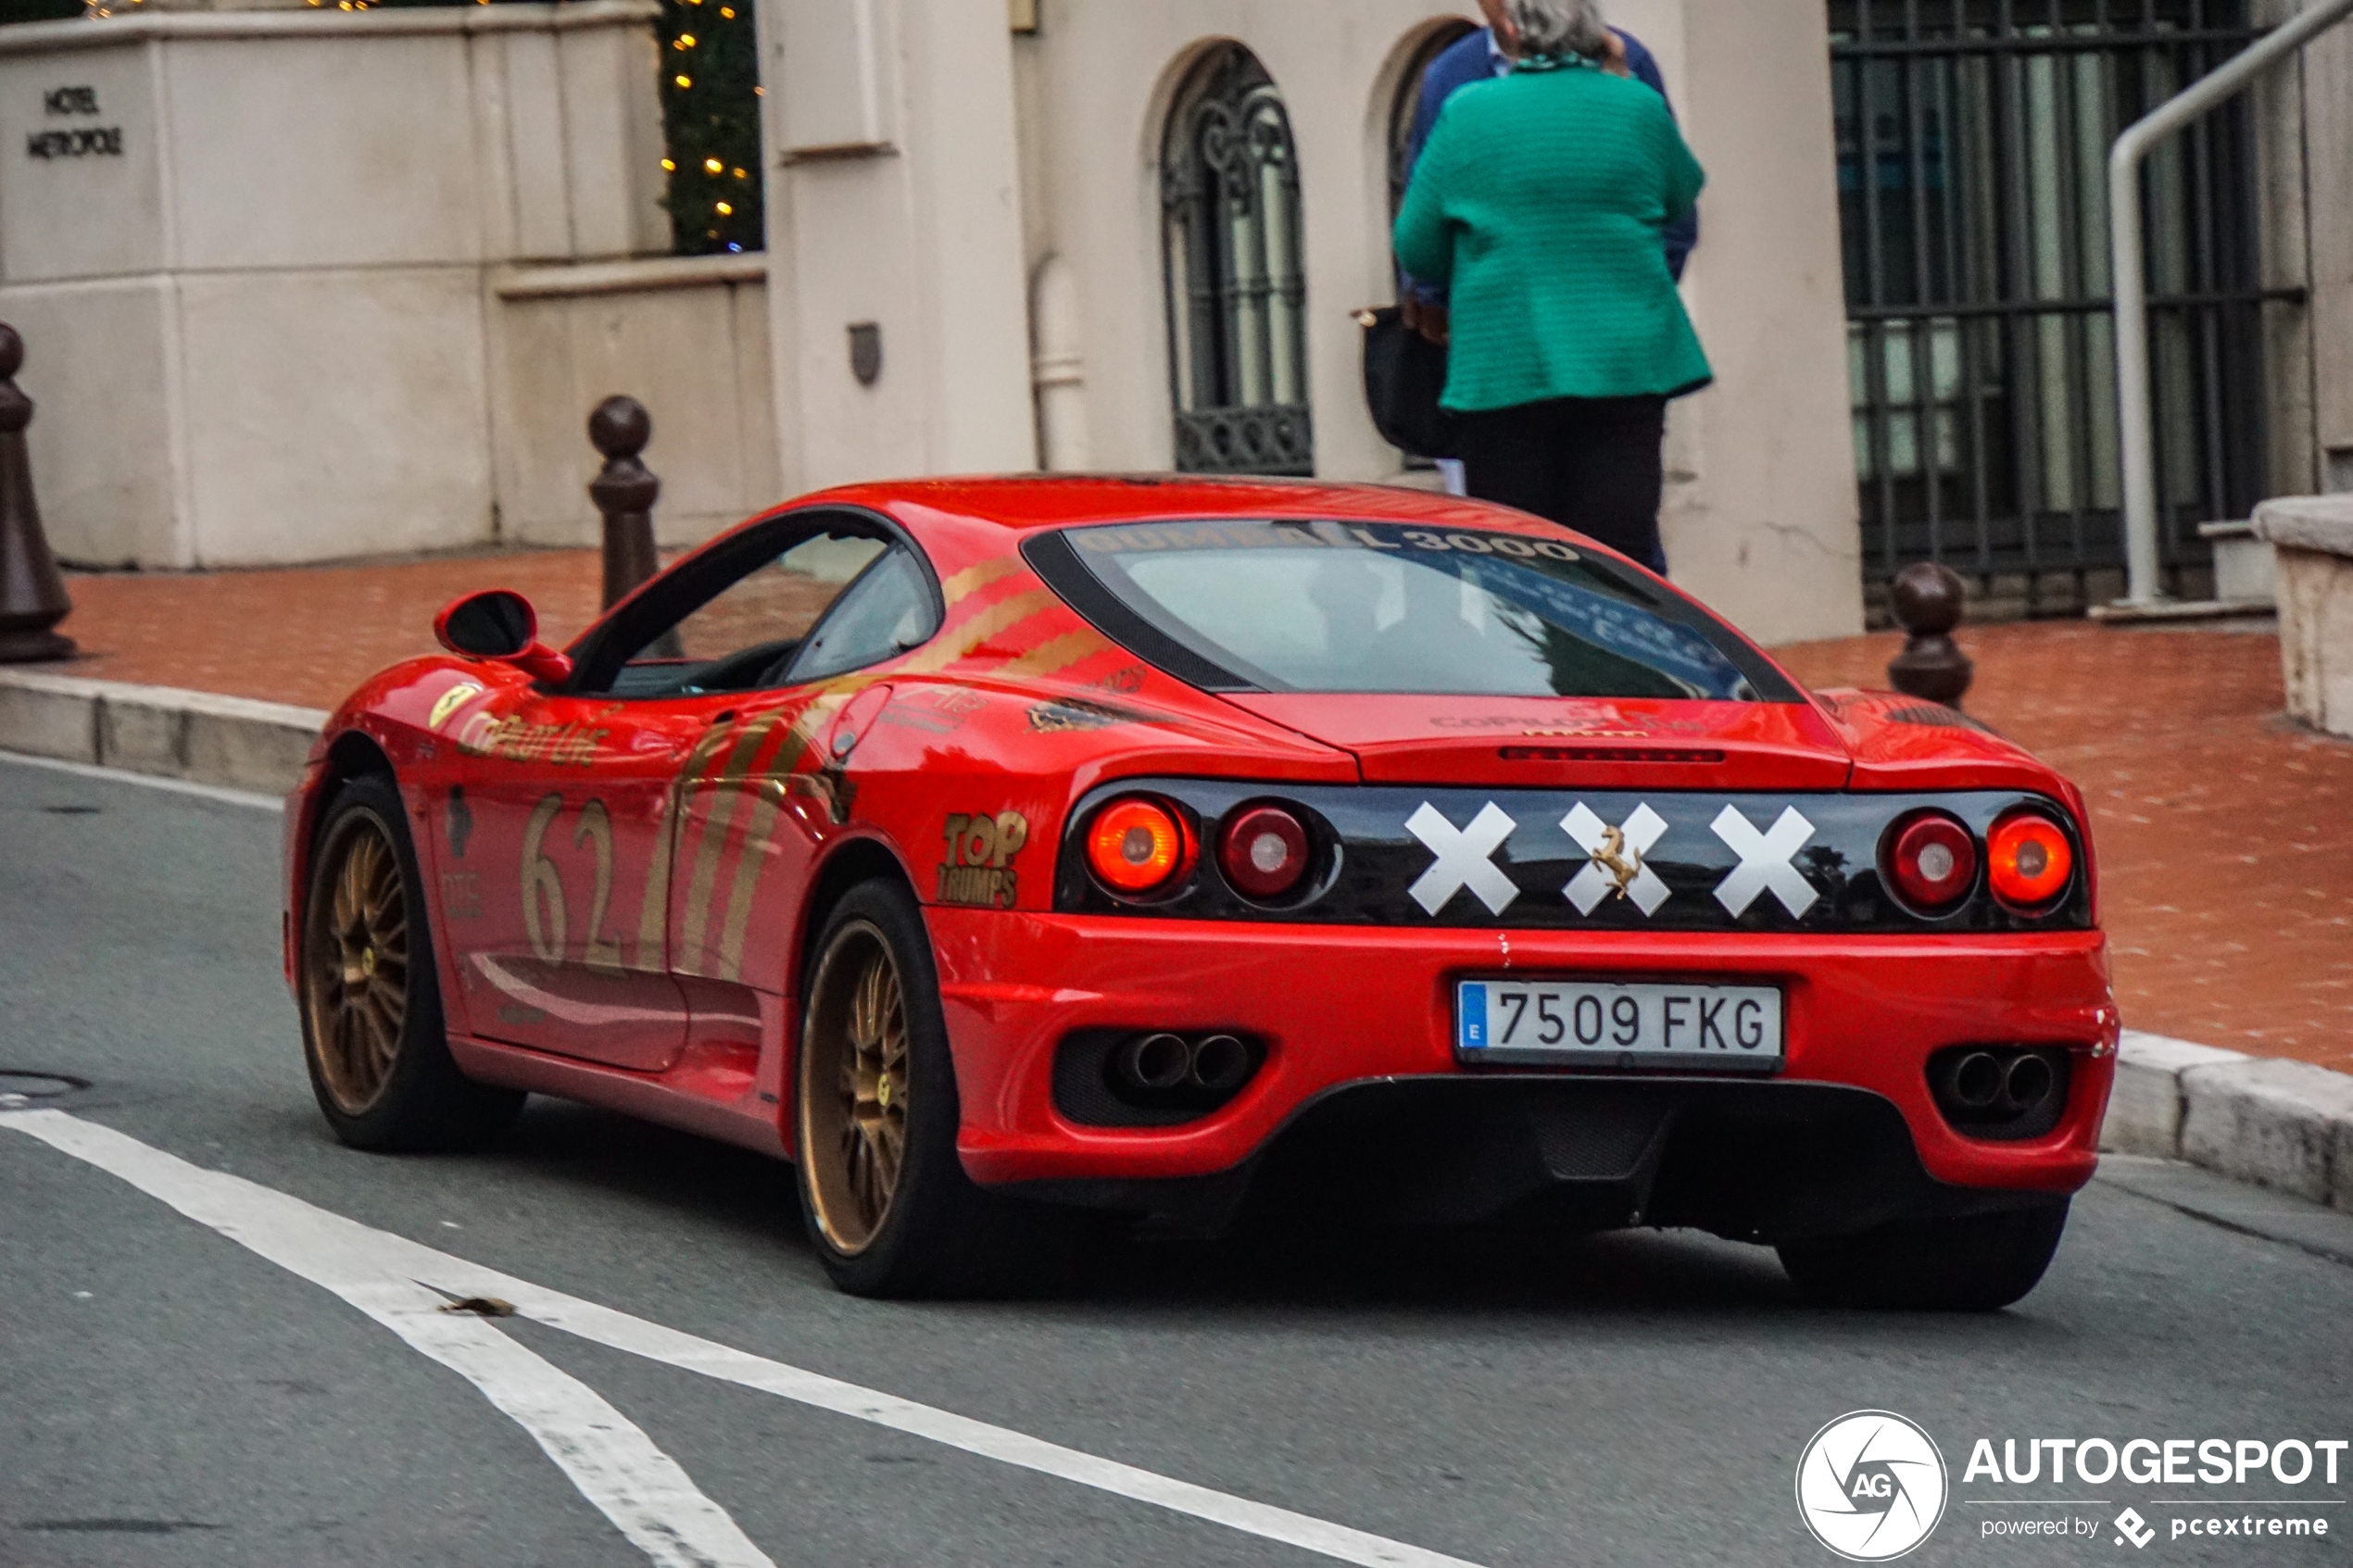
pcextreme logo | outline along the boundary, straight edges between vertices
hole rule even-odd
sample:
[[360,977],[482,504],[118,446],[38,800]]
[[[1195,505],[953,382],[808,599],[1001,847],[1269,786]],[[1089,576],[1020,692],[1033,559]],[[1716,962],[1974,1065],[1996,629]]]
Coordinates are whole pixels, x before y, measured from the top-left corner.
[[1904,1556],[1927,1539],[1943,1517],[1948,1498],[1948,1476],[1941,1453],[1925,1430],[1906,1418],[1890,1411],[1869,1410],[1842,1415],[1818,1431],[1805,1448],[1797,1466],[1795,1490],[1800,1513],[1812,1535],[1829,1550],[1854,1562],[1880,1562]]

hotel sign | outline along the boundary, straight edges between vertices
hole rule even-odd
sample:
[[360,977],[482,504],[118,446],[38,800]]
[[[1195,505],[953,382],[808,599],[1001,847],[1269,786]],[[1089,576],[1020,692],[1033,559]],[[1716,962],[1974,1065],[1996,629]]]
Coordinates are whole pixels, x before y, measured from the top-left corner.
[[[72,125],[32,132],[28,134],[27,157],[46,159],[96,156],[122,157],[122,132],[120,126]],[[86,85],[55,87],[43,95],[44,114],[52,119],[96,117],[101,112],[95,87]]]

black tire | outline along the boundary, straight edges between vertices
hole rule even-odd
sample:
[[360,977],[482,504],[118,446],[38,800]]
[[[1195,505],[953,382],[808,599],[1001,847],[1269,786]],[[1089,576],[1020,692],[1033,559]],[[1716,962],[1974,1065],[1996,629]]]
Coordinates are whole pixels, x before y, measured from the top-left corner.
[[[900,1298],[1007,1294],[1059,1277],[1072,1224],[1061,1211],[992,1195],[969,1179],[955,1148],[962,1117],[932,951],[918,904],[896,881],[873,880],[854,887],[834,907],[814,946],[804,985],[800,1047],[796,1071],[797,1187],[810,1240],[836,1287],[860,1297]],[[851,1020],[854,999],[880,966],[897,989],[898,1024],[871,1028]],[[874,1177],[887,1164],[888,1182],[877,1202]],[[862,1050],[857,1035],[878,1036]]]
[[1780,1246],[1778,1250],[1786,1272],[1807,1301],[1823,1307],[1948,1311],[1992,1311],[2012,1305],[2037,1286],[2057,1249],[2069,1216],[2070,1199],[2062,1198],[2026,1207],[1977,1215],[1903,1221],[1852,1236]]
[[399,794],[390,778],[370,774],[344,783],[322,811],[299,921],[296,971],[306,1065],[321,1112],[338,1139],[352,1148],[386,1152],[475,1147],[495,1137],[513,1123],[526,1098],[522,1092],[484,1086],[466,1078],[449,1054],[426,900]]

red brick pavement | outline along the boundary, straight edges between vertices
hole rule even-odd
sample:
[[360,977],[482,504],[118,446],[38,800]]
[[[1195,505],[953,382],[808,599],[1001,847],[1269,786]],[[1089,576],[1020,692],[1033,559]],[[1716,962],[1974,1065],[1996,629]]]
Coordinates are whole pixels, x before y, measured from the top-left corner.
[[[2276,638],[2242,630],[2108,630],[2075,622],[1979,628],[1961,638],[1980,663],[1970,710],[2073,776],[2091,800],[2122,1012],[2129,1026],[2261,1054],[2290,1056],[2353,1072],[2353,744],[2299,733],[2284,722]],[[496,584],[522,589],[540,606],[547,640],[560,646],[596,614],[598,558],[590,551],[497,554],[379,565],[194,575],[94,575],[72,580],[77,611],[66,627],[88,652],[62,671],[329,707],[375,669],[430,647],[433,613],[458,594]],[[1809,684],[1878,685],[1899,640],[1893,634],[1789,647],[1780,656]]]
[[440,608],[464,594],[490,587],[512,587],[531,597],[539,610],[543,640],[560,647],[596,618],[600,603],[600,557],[592,550],[490,553],[368,565],[189,574],[88,574],[69,578],[75,611],[61,629],[78,641],[84,657],[55,670],[74,675],[245,696],[315,708],[333,708],[367,676],[403,659],[434,650],[432,621]]

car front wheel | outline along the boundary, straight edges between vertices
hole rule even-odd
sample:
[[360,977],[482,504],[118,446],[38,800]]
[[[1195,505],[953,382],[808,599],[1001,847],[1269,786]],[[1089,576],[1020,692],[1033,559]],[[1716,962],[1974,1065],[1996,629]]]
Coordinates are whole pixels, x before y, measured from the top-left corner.
[[2067,1222],[2070,1200],[2061,1197],[2026,1207],[1983,1214],[1901,1221],[1851,1236],[1782,1245],[1778,1249],[1785,1270],[1807,1301],[1827,1307],[1961,1311],[1991,1311],[2015,1304],[2036,1286],[2054,1256]]
[[464,1077],[450,1056],[436,979],[427,911],[397,789],[386,777],[366,776],[344,784],[326,808],[316,841],[300,924],[300,1010],[307,1067],[319,1106],[337,1138],[353,1148],[387,1151],[470,1146],[495,1135],[511,1123],[526,1098],[522,1093],[480,1085]]

